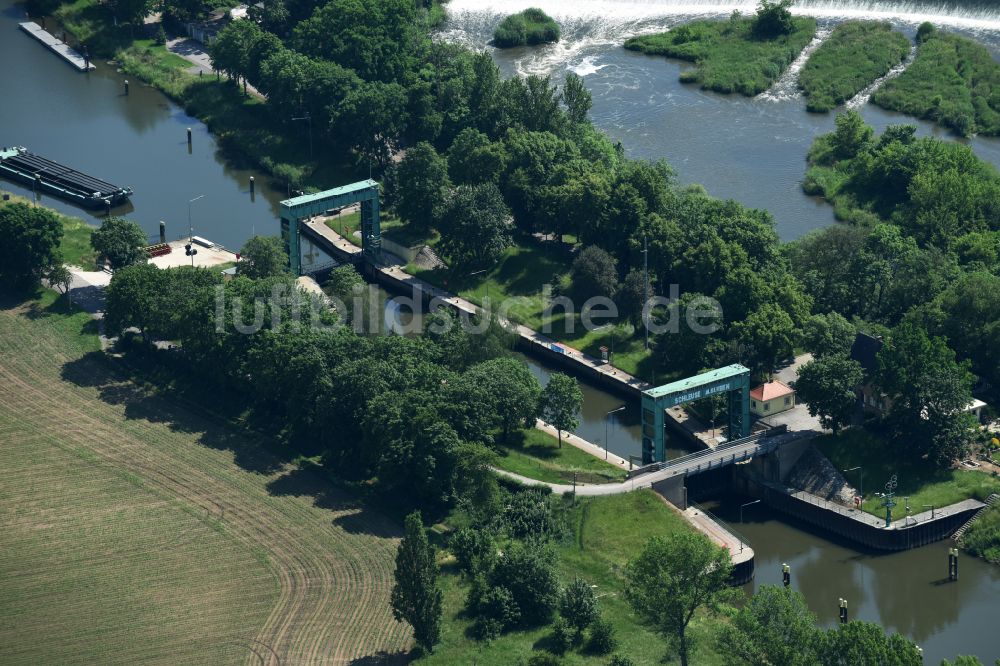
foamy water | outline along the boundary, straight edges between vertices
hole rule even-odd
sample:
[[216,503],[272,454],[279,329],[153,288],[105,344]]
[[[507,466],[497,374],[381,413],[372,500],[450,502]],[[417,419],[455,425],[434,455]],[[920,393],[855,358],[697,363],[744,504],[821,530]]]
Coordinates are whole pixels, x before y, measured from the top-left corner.
[[845,103],[846,108],[851,109],[858,109],[867,104],[873,94],[877,90],[886,82],[901,75],[914,60],[916,56],[917,50],[915,46],[913,46],[904,61],[894,67],[886,74],[875,81],[856,95],[856,96]]
[[759,100],[775,102],[798,98],[802,96],[802,92],[798,84],[798,75],[810,57],[830,34],[831,30],[819,30],[814,38],[791,64],[769,90],[757,96]]

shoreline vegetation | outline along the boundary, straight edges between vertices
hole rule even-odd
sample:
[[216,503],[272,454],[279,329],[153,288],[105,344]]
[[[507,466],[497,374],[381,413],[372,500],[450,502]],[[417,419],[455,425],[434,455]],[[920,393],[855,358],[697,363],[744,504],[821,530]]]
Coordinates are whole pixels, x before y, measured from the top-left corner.
[[539,8],[528,8],[521,12],[507,16],[494,31],[494,45],[499,48],[510,48],[522,46],[532,46],[558,42],[561,35],[560,26]]
[[763,39],[755,29],[757,18],[742,18],[737,12],[729,20],[701,20],[682,25],[667,32],[631,38],[625,42],[625,48],[649,55],[660,55],[696,63],[696,68],[680,73],[680,81],[687,83],[698,83],[704,89],[727,94],[737,92],[746,96],[754,96],[769,89],[815,36],[817,24],[813,18],[794,17],[790,19],[791,32]]
[[911,46],[909,39],[886,22],[860,21],[847,21],[837,26],[830,35],[809,58],[799,75],[799,83],[807,98],[807,110],[811,112],[827,112],[849,100],[873,82],[887,73],[906,58]]
[[938,123],[951,129],[963,136],[977,134],[991,136],[1000,135],[1000,66],[985,47],[970,39],[953,34],[938,31],[932,24],[924,23],[917,34],[918,48],[915,60],[899,77],[887,82],[872,97],[871,102],[881,107]]

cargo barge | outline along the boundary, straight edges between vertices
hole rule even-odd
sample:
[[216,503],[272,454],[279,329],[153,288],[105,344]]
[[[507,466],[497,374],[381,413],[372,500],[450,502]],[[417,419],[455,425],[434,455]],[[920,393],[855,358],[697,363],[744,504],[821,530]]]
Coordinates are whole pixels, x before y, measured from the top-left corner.
[[0,176],[32,185],[34,189],[52,194],[88,208],[104,208],[117,205],[126,201],[133,192],[131,188],[119,187],[105,181],[98,179],[34,154],[21,147],[0,150]]

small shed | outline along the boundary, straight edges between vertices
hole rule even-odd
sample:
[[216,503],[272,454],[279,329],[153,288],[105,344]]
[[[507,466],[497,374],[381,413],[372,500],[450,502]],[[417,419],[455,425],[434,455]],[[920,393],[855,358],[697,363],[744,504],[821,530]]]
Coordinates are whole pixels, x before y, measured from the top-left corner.
[[779,381],[772,381],[757,386],[750,391],[750,408],[752,413],[759,417],[769,416],[792,409],[795,405],[795,393],[794,389]]

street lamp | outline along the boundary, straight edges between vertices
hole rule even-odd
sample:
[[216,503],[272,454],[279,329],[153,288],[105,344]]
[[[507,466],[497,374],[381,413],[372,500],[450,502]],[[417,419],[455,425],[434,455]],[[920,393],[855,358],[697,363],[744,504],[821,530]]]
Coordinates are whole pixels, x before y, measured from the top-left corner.
[[859,471],[860,480],[859,485],[859,491],[861,498],[859,508],[863,509],[863,501],[864,497],[863,490],[863,470],[861,466],[856,466],[851,468],[842,470],[845,474],[854,471]]
[[604,445],[605,451],[605,460],[608,461],[608,426],[610,419],[610,415],[622,411],[626,409],[626,405],[623,405],[606,413],[606,429]]
[[743,524],[743,510],[745,507],[753,505],[762,501],[758,499],[744,504],[740,505],[740,523]]
[[[191,207],[194,202],[203,198],[206,195],[200,195],[188,201],[188,207],[189,236],[189,244],[193,244],[193,228],[191,212]],[[191,262],[192,268],[194,265],[194,252],[189,252],[191,258]]]
[[303,117],[292,118],[293,121],[300,121],[305,120],[308,124],[309,139],[310,155],[310,160],[313,161],[313,144],[311,128],[311,114],[307,111]]
[[[469,273],[467,277],[471,277],[482,274],[486,273],[490,269],[482,269]],[[489,284],[487,280],[486,285],[486,297],[485,295],[484,307],[489,298]]]

